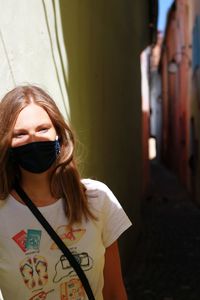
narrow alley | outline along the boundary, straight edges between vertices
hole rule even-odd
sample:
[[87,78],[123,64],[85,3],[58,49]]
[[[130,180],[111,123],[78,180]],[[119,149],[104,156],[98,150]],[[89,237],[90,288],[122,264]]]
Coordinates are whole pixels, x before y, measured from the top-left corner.
[[130,281],[129,300],[198,300],[200,296],[200,210],[192,201],[187,192],[174,175],[161,165],[154,161],[151,164],[151,182],[148,194],[143,204],[142,211],[143,229],[136,250],[133,266],[132,277]]

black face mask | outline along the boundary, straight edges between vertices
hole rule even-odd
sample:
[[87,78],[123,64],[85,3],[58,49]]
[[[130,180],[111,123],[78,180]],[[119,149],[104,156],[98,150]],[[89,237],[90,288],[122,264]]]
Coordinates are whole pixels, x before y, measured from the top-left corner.
[[50,167],[55,161],[60,151],[60,145],[58,140],[54,140],[56,141],[44,141],[34,142],[17,147],[15,147],[11,148],[11,154],[14,161],[16,163],[21,167],[26,170],[33,173],[41,173],[47,171]]

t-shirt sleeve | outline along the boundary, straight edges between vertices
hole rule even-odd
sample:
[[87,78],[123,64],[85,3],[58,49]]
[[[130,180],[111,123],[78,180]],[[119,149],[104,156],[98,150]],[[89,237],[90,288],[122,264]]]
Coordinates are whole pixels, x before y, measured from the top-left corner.
[[103,243],[106,248],[110,246],[113,242],[117,240],[122,233],[132,225],[132,224],[119,202],[113,193],[108,187],[108,186],[101,182],[95,180],[89,179],[83,179],[82,181],[86,188],[86,192],[90,206],[92,210],[98,219],[97,223],[101,224],[101,229],[102,239]]
[[110,246],[113,242],[117,240],[122,233],[132,225],[131,222],[122,207],[117,199],[113,193],[107,186],[103,184],[103,191],[104,195],[102,201],[103,199],[103,205],[102,216],[103,222],[102,233],[102,237],[105,248],[106,247]]

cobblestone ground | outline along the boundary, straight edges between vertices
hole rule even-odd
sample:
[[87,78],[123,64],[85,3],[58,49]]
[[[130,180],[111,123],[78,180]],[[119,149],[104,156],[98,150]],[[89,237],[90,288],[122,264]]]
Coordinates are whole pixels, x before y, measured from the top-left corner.
[[200,209],[195,206],[186,191],[180,184],[175,176],[160,165],[153,161],[151,168],[152,170],[152,180],[148,195],[143,204],[142,211],[143,227],[137,247],[133,264],[133,272],[129,285],[129,300],[200,300]]

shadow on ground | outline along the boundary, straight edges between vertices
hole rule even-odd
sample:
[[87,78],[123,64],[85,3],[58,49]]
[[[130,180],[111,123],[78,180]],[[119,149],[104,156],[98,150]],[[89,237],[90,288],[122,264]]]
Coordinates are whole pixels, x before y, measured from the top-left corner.
[[200,209],[196,207],[185,189],[174,175],[161,165],[154,161],[151,164],[151,182],[149,188],[148,194],[142,205],[142,212],[143,228],[134,255],[134,259],[132,269],[132,275],[128,283],[129,300],[200,300]]

